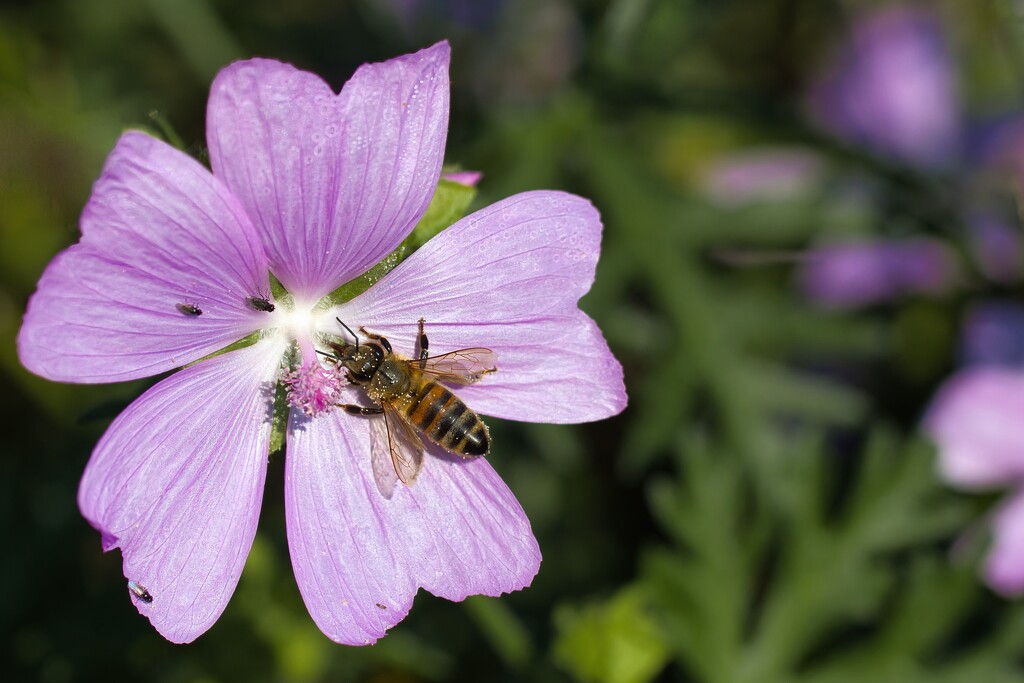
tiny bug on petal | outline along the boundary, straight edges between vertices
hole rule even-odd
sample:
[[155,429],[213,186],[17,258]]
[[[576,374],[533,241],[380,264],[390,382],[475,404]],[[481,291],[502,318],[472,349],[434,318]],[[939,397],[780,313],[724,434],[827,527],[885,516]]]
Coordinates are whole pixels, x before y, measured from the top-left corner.
[[193,304],[183,303],[177,303],[175,306],[178,311],[185,315],[196,317],[202,315],[203,311],[197,306]]
[[264,312],[273,312],[275,309],[275,305],[266,298],[261,296],[248,296],[246,300],[247,305],[254,310]]
[[153,602],[153,597],[150,593],[147,588],[136,582],[130,580],[127,585],[133,595],[144,603],[148,604]]

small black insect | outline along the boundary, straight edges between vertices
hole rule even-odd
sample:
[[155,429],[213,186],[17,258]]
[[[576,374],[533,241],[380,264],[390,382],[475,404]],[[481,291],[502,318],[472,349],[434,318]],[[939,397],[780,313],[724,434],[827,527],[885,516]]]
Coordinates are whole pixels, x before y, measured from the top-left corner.
[[387,608],[386,606],[380,603],[375,603],[376,607],[377,607],[382,610],[386,610]]
[[148,604],[153,602],[153,597],[150,593],[147,588],[136,582],[130,580],[128,583],[128,587],[133,595],[144,603]]
[[266,298],[261,296],[248,296],[246,300],[247,305],[254,310],[265,312],[273,312],[275,309],[275,305]]
[[196,305],[184,303],[179,303],[175,305],[175,308],[184,315],[196,317],[202,315],[203,311]]

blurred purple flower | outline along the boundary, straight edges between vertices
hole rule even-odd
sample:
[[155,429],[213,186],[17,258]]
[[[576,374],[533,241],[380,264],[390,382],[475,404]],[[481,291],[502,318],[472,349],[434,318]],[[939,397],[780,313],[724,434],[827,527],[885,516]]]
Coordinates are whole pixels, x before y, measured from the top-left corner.
[[1024,306],[1007,302],[989,302],[972,307],[967,313],[961,338],[961,361],[963,368],[940,388],[926,414],[924,428],[938,444],[940,470],[951,485],[968,490],[1006,488],[1016,490],[998,509],[993,519],[993,541],[984,569],[986,580],[997,591],[1005,595],[1024,595]]
[[[855,23],[847,43],[809,91],[807,101],[811,115],[830,133],[898,161],[928,169],[952,167],[954,163],[970,164],[976,180],[978,168],[986,163],[995,166],[1001,158],[994,128],[981,141],[966,125],[959,108],[952,57],[937,16],[924,8],[888,7],[862,17]],[[916,240],[912,243],[880,242],[849,249],[810,252],[801,280],[808,295],[832,307],[856,307],[912,292],[932,293],[944,291],[959,278],[958,264],[947,248],[932,240]],[[982,275],[991,280],[1004,283],[1018,281],[1024,267],[1019,236],[988,211],[967,221],[969,229],[964,238]],[[1014,126],[998,127],[1004,137],[1024,150],[1024,138]]]
[[[801,288],[808,297],[828,307],[837,308],[854,308],[877,303],[909,294],[943,294],[964,281],[960,260],[946,244],[935,239],[915,238],[900,240],[877,239],[869,242],[828,245],[811,249],[806,253],[798,276]],[[976,266],[982,275],[990,281],[1006,284],[1019,281],[1024,270],[1024,247],[1016,230],[992,217],[976,217],[969,222],[967,240]]]
[[1024,305],[1008,302],[985,302],[971,307],[966,314],[961,333],[960,348],[960,364],[965,367],[990,366],[1024,369]]
[[477,30],[487,29],[497,21],[505,4],[503,0],[380,0],[377,7],[391,14],[405,33],[411,35],[426,33],[425,27],[430,28],[437,24],[450,22]]
[[[978,190],[988,171],[999,174],[997,182],[1004,186],[1006,171],[1014,171],[1020,183],[1024,145],[1024,120],[1014,116],[976,130],[966,124],[959,107],[952,57],[938,15],[920,6],[882,8],[857,19],[845,44],[808,90],[806,101],[809,114],[831,134],[900,162],[928,169],[951,169],[955,163],[971,169],[970,192],[960,192],[964,196],[985,195]],[[874,303],[911,292],[940,293],[960,278],[958,261],[941,243],[927,239],[904,243],[881,241],[853,247],[828,247],[808,252],[800,281],[807,295],[829,306],[849,308]],[[965,205],[957,208],[966,215],[967,232],[963,238],[981,275],[992,281],[1005,284],[1019,281],[1024,271],[1024,258],[1020,236],[991,209]],[[724,184],[717,194],[725,196]]]
[[[809,107],[814,118],[830,133],[901,162],[925,168],[948,168],[955,162],[966,163],[963,146],[968,135],[959,109],[951,57],[937,18],[923,9],[886,8],[857,22],[846,47],[810,92]],[[966,323],[961,355],[969,367],[952,376],[938,391],[922,424],[938,445],[941,473],[953,486],[969,489],[1003,487],[1017,490],[1000,507],[993,520],[994,541],[983,568],[986,581],[1002,595],[1024,595],[1024,370],[999,366],[1024,360],[1024,314],[1009,307],[991,305],[973,310]],[[835,307],[861,306],[911,292],[941,292],[959,279],[956,259],[939,241],[918,240],[815,249],[808,257],[801,283],[810,296]],[[997,282],[1013,282],[1021,276],[1021,240],[1013,230],[990,217],[973,218],[967,237],[982,275]],[[1018,172],[1022,137],[1012,128],[1005,128],[1002,140],[984,147],[975,166],[1006,167]]]
[[[621,369],[596,326],[575,304],[592,284],[602,228],[592,204],[569,194],[541,191],[519,194],[463,219],[430,241],[367,291],[337,307],[321,298],[385,258],[417,224],[438,184],[447,130],[449,46],[443,42],[418,53],[359,68],[338,95],[316,76],[265,58],[239,62],[224,69],[212,84],[207,123],[213,175],[189,157],[142,133],[126,132],[110,155],[81,219],[82,239],[49,264],[28,307],[17,344],[23,365],[46,378],[70,382],[110,382],[146,377],[187,365],[143,394],[113,422],[90,458],[78,493],[81,512],[101,533],[104,550],[120,547],[134,602],[166,639],[187,643],[210,628],[228,604],[254,538],[267,466],[275,384],[284,376],[291,404],[285,472],[288,541],[297,583],[311,615],[324,633],[340,643],[371,644],[405,616],[419,587],[454,601],[476,593],[495,595],[529,586],[539,567],[540,551],[519,503],[484,458],[463,460],[435,451],[414,485],[381,496],[371,470],[369,421],[333,409],[337,403],[366,401],[316,356],[329,336],[340,334],[335,317],[388,336],[397,350],[413,351],[419,317],[426,318],[433,351],[486,345],[500,357],[500,372],[458,394],[482,414],[539,422],[580,422],[613,415],[626,405]],[[200,359],[254,332],[255,344],[206,359]],[[268,271],[286,287],[288,296],[271,298]]]
[[979,167],[997,170],[1002,180],[1008,172],[1014,176],[1019,190],[1024,173],[1024,118],[1017,111],[994,118],[977,122],[969,128],[969,161],[974,169]]
[[1019,281],[1024,270],[1024,244],[1022,244],[1020,231],[989,213],[981,216],[975,216],[970,219],[970,247],[975,261],[982,275],[991,281],[1006,284],[1011,284]]
[[701,181],[704,192],[719,205],[727,207],[737,207],[762,201],[783,201],[803,196],[820,179],[824,164],[822,159],[814,153],[796,148],[778,147],[764,147],[719,158],[705,169]]
[[898,296],[916,293],[941,293],[949,289],[959,278],[959,270],[954,256],[946,246],[938,241],[921,238],[899,241],[880,241],[829,245],[813,249],[806,255],[804,266],[799,276],[802,289],[815,301],[832,308],[852,308],[881,302]]
[[809,91],[808,107],[813,118],[824,128],[835,135],[906,163],[927,167],[947,166],[960,152],[961,119],[951,58],[938,19],[925,9],[889,7],[866,16],[855,23],[848,41]]
[[948,380],[936,394],[923,422],[924,430],[937,442],[940,470],[952,486],[970,490],[1009,488],[1015,491],[998,509],[993,520],[993,541],[983,568],[985,580],[998,592],[1007,596],[1024,595],[1024,369],[983,367],[961,371]]

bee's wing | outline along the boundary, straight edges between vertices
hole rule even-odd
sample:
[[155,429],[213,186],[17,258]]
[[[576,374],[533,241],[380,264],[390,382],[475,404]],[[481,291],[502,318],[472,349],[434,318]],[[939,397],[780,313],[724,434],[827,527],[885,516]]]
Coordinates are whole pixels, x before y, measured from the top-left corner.
[[383,403],[383,419],[371,420],[371,455],[373,474],[379,490],[386,498],[390,498],[393,493],[396,478],[409,486],[414,482],[421,468],[423,460],[424,446],[420,437],[405,420],[390,404]]
[[[432,375],[437,380],[467,385],[477,382],[485,375],[497,371],[496,353],[487,348],[466,348],[427,358],[422,372]],[[417,361],[408,361],[415,367]]]
[[398,477],[395,467],[392,461],[389,429],[386,417],[369,418],[371,442],[371,462],[374,479],[379,491],[386,499],[390,499],[393,494]]

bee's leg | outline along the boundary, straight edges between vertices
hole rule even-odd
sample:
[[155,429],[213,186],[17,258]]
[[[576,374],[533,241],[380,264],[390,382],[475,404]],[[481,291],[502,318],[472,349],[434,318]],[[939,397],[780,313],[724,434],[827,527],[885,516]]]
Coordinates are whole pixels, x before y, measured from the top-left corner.
[[337,407],[344,409],[347,413],[355,415],[376,415],[384,413],[383,408],[379,407],[366,407],[355,404],[338,404]]
[[367,337],[380,343],[389,354],[393,352],[390,342],[383,336],[369,332],[363,327],[358,328],[362,334]]
[[418,322],[419,335],[418,338],[419,350],[418,357],[421,370],[426,368],[426,361],[428,357],[428,352],[429,344],[427,336],[424,330],[425,319],[421,317]]

